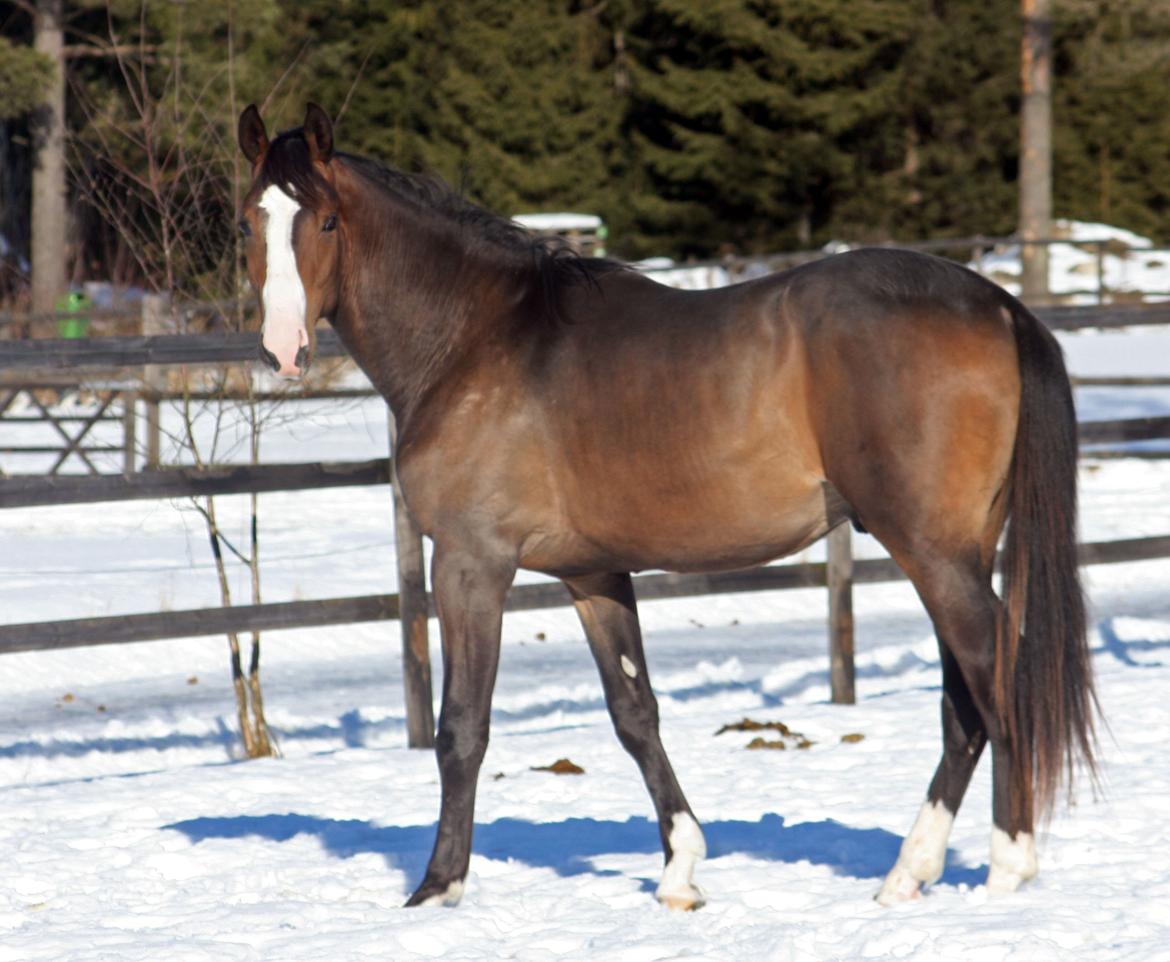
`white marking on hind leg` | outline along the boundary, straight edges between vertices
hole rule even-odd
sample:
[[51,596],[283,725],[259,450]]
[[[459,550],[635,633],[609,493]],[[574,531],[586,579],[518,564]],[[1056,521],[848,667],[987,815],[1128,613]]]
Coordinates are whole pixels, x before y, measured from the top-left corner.
[[888,874],[876,898],[879,904],[887,906],[917,898],[921,885],[934,883],[941,876],[945,863],[946,848],[954,817],[941,801],[932,803],[928,801],[922,807],[910,831],[903,842],[896,863]]
[[676,910],[693,910],[701,907],[705,901],[703,893],[693,882],[693,872],[696,862],[706,856],[706,843],[699,825],[689,813],[679,812],[672,816],[672,828],[668,838],[672,854],[664,870],[662,878],[656,892],[657,900],[667,907]]
[[445,891],[434,895],[419,904],[426,907],[445,906],[452,907],[458,904],[464,892],[464,881],[458,880],[451,883]]
[[1034,836],[1027,832],[1020,832],[1013,838],[999,828],[993,828],[991,839],[991,862],[986,885],[990,894],[1005,894],[1015,891],[1024,882],[1034,877],[1039,871]]
[[638,673],[638,669],[632,660],[623,653],[620,658],[620,663],[623,670],[631,679],[636,678]]

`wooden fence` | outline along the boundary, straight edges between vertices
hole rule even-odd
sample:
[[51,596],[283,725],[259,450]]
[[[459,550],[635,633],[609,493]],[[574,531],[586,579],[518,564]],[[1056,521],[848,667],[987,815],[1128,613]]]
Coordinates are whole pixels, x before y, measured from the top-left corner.
[[[394,493],[400,593],[0,626],[0,653],[64,648],[239,632],[398,619],[401,624],[409,744],[418,747],[432,745],[434,727],[426,620],[434,609],[425,589],[421,539]],[[205,469],[175,468],[107,475],[0,478],[0,508],[295,490],[389,483],[394,491],[392,472],[386,459],[360,462],[221,466]],[[649,574],[634,578],[638,600],[805,587],[829,587],[830,673],[834,701],[851,702],[854,696],[852,585],[896,580],[904,577],[890,558],[853,560],[848,526],[842,525],[829,535],[827,563],[773,565],[750,570],[701,575]],[[0,373],[60,371],[125,372],[145,365],[223,363],[252,359],[256,351],[255,333],[0,342]],[[1170,304],[1048,309],[1039,312],[1052,327],[1064,329],[1170,323]],[[1098,446],[1170,437],[1170,417],[1082,424],[1081,443]],[[1081,560],[1087,564],[1170,557],[1169,536],[1081,545]],[[565,606],[570,598],[559,583],[513,587],[505,609],[513,611]],[[343,353],[331,331],[322,330],[318,342],[326,355]],[[1093,379],[1093,383],[1164,384],[1170,379]],[[1094,457],[1120,453],[1102,448]]]

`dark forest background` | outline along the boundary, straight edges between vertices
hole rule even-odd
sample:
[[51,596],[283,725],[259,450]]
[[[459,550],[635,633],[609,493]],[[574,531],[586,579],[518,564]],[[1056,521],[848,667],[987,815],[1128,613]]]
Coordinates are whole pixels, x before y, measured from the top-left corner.
[[[248,102],[264,103],[270,129],[296,126],[309,99],[338,116],[338,146],[410,169],[433,171],[497,213],[571,209],[600,214],[610,226],[610,252],[629,259],[658,253],[679,258],[815,247],[833,239],[855,242],[1011,233],[1017,220],[1020,13],[1018,0],[466,0],[462,2],[379,2],[352,0],[181,0],[102,3],[66,0],[71,281],[97,277],[175,288],[224,285],[223,255],[232,251],[233,208],[244,173],[234,145],[235,117]],[[1054,0],[1054,207],[1056,216],[1107,222],[1170,242],[1170,0]],[[28,251],[31,126],[43,67],[30,50],[32,2],[0,2],[0,231],[18,251]],[[199,238],[176,257],[175,237]]]

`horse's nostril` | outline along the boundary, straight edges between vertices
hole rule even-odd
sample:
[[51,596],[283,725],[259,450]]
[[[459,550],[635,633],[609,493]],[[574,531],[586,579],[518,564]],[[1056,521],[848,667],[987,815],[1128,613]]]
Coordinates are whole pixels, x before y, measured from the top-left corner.
[[280,362],[274,354],[265,348],[262,342],[259,347],[259,356],[272,370],[279,371],[280,367]]
[[296,356],[296,367],[303,373],[307,372],[310,362],[310,355],[308,345],[300,347]]

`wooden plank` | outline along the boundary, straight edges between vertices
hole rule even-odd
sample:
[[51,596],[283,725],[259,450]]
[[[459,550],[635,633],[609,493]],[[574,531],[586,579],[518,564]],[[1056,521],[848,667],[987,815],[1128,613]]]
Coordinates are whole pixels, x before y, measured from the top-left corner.
[[1170,416],[1115,420],[1081,422],[1078,426],[1078,440],[1081,445],[1164,439],[1170,437]]
[[1078,547],[1078,563],[1084,565],[1103,564],[1142,561],[1170,557],[1170,536],[1153,536],[1139,539],[1121,539],[1112,541],[1084,543]]
[[[254,360],[258,352],[259,338],[256,332],[190,335],[148,335],[67,339],[31,339],[4,341],[0,350],[0,370],[41,370],[94,369],[116,370],[152,364],[209,364]],[[1109,328],[1170,324],[1170,302],[1040,307],[1034,311],[1045,324],[1054,329]],[[321,357],[344,356],[345,351],[332,328],[322,327],[317,330],[317,354]]]
[[397,595],[375,595],[346,598],[210,608],[0,626],[0,653],[58,649],[237,633],[335,625],[394,619],[398,616]]
[[[254,360],[258,357],[259,335],[256,331],[194,335],[147,335],[66,339],[31,339],[3,342],[0,351],[0,370],[118,369],[153,364],[210,364]],[[333,329],[323,328],[317,332],[317,357],[342,357],[346,353]]]
[[[20,453],[29,454],[60,454],[64,449],[62,445],[51,446],[47,445],[29,445],[25,446],[10,446],[0,447],[0,452],[16,454]],[[121,452],[123,447],[115,445],[83,445],[72,448],[74,451],[86,453],[106,453]]]
[[[95,417],[91,415],[75,414],[52,414],[52,420],[58,423],[87,422],[93,421],[98,422],[107,422],[122,421],[122,416],[118,414],[105,414]],[[44,416],[37,414],[3,414],[0,418],[5,424],[12,423],[44,424],[48,422]]]
[[330,462],[297,464],[229,465],[204,469],[180,468],[131,475],[67,476],[32,476],[0,478],[0,509],[7,508],[214,495],[313,489],[389,483],[389,462],[384,458],[358,462]]
[[[191,637],[257,630],[267,631],[395,619],[399,616],[397,594],[345,598],[117,616],[0,626],[0,653],[51,649]],[[634,584],[639,601],[747,591],[825,586],[825,564],[771,566],[747,571],[705,575],[654,574],[635,577]],[[1170,557],[1170,535],[1084,544],[1079,549],[1082,564],[1131,562]],[[517,586],[512,589],[504,607],[508,612],[568,606],[570,598],[560,582]],[[867,559],[854,561],[854,583],[871,583],[901,579],[903,575],[891,559]],[[433,600],[428,607],[433,615]]]
[[1162,376],[1074,376],[1070,378],[1074,387],[1161,387],[1170,386],[1170,377]]
[[1069,331],[1090,328],[1111,329],[1137,326],[1170,324],[1170,302],[1142,302],[1144,303],[1120,304],[1048,306],[1033,308],[1033,313],[1051,330]]

